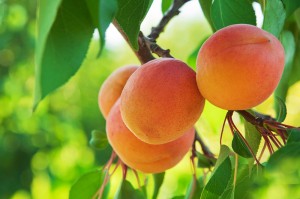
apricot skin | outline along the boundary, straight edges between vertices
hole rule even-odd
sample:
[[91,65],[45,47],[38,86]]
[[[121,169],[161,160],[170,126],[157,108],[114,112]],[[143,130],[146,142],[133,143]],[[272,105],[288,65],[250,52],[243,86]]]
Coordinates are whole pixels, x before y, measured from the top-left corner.
[[198,53],[197,64],[197,84],[202,95],[211,103],[223,109],[232,110],[242,110],[251,108],[261,103],[269,97],[277,86],[280,80],[284,67],[284,50],[279,40],[271,34],[257,27],[243,24],[237,24],[221,29],[211,36],[203,45]]
[[121,95],[121,113],[123,120],[126,125],[138,138],[147,143],[152,144],[163,144],[175,140],[184,134],[187,130],[191,128],[198,119],[204,107],[204,99],[197,88],[195,72],[183,62],[175,59],[167,58],[161,58],[149,62],[141,66],[128,80]]
[[111,110],[107,118],[107,122],[106,129],[109,142],[116,153],[123,162],[132,168],[141,171],[145,173],[157,173],[162,172],[176,165],[185,155],[188,151],[192,145],[194,138],[195,132],[193,128],[189,130],[181,137],[174,141],[165,144],[159,145],[153,145],[143,142],[136,137],[125,125],[121,117],[120,108],[120,101],[118,100]]
[[126,66],[119,68],[112,73],[104,82],[102,85],[98,95],[98,103],[100,110],[105,118],[106,118],[110,110],[114,104],[120,96],[123,89],[128,79],[132,74],[139,67],[137,66]]

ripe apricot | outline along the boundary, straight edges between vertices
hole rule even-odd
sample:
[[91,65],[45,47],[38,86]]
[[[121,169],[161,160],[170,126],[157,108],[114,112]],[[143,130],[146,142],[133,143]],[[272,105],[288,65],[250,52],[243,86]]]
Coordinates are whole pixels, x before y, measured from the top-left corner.
[[128,79],[131,75],[138,67],[139,66],[135,66],[129,65],[131,66],[126,66],[119,68],[112,73],[103,83],[99,92],[98,99],[98,104],[101,111],[104,117],[105,118],[106,118],[110,110],[114,104],[120,96],[123,89]]
[[157,173],[162,172],[176,165],[185,155],[188,151],[192,145],[194,139],[195,133],[194,128],[189,129],[184,135],[177,139],[171,142],[164,144],[158,145],[154,145],[146,143],[137,138],[125,125],[122,119],[120,111],[120,100],[118,100],[111,110],[107,118],[106,130],[109,142],[116,153],[123,162],[132,168],[147,173]]
[[204,107],[204,99],[201,95],[197,87],[196,80],[196,73],[182,61],[170,58],[162,58],[148,62],[137,69],[135,73],[129,78],[125,86],[121,95],[121,113],[123,120],[126,125],[138,138],[147,143],[152,144],[163,144],[175,140],[184,134],[187,130],[191,128],[198,119]]
[[211,103],[223,109],[232,110],[242,110],[251,108],[259,104],[268,98],[272,93],[278,84],[280,80],[284,67],[284,50],[279,40],[271,34],[255,26],[243,24],[239,24],[226,27],[218,31],[209,38],[203,45],[199,51],[197,61],[197,84],[202,95]]

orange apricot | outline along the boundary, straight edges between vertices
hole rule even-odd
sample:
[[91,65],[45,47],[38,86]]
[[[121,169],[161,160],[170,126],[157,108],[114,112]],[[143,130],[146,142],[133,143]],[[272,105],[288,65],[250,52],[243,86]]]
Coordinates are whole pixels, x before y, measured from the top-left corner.
[[184,134],[187,130],[191,128],[198,119],[204,107],[204,99],[201,95],[197,87],[196,80],[196,73],[183,62],[172,58],[163,58],[150,61],[138,68],[134,74],[129,78],[125,86],[121,95],[121,113],[123,120],[126,125],[138,138],[147,143],[152,144],[163,144],[175,140]]
[[177,139],[171,142],[164,144],[158,145],[154,145],[146,143],[137,138],[125,125],[122,119],[120,111],[120,100],[118,100],[111,110],[107,118],[106,128],[108,140],[110,144],[116,153],[123,162],[132,168],[141,171],[145,173],[157,173],[162,172],[176,165],[185,155],[191,147],[194,139],[195,133],[194,128],[189,129],[184,135]]
[[211,103],[223,109],[232,110],[242,110],[251,108],[261,103],[269,97],[278,85],[284,69],[284,50],[279,40],[271,34],[255,26],[243,24],[236,24],[224,28],[218,31],[209,38],[203,45],[199,51],[197,59],[197,84],[202,95]]
[[98,99],[98,104],[101,111],[104,117],[105,118],[106,118],[110,110],[114,104],[120,96],[123,89],[128,79],[132,74],[139,67],[137,66],[133,66],[129,65],[131,66],[126,66],[119,68],[112,73],[103,83],[99,92]]

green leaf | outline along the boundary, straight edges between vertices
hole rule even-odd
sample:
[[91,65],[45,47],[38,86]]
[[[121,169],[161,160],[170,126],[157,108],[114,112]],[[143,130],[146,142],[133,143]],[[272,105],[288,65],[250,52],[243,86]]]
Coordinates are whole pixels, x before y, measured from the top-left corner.
[[234,132],[234,137],[232,141],[232,149],[239,155],[246,158],[251,158],[252,156],[252,155],[246,144],[245,144],[243,140],[237,132]]
[[212,199],[219,198],[224,192],[230,180],[232,172],[232,168],[231,163],[229,156],[230,150],[227,146],[223,145],[222,144],[218,160],[217,161],[216,165],[211,177],[208,182],[205,186],[203,190],[200,198],[203,199]]
[[[271,156],[267,163],[266,168],[266,169],[271,170],[275,169],[281,166],[280,163],[291,162],[291,163],[294,162],[300,163],[300,142],[293,142],[281,148],[271,155]],[[298,169],[300,166],[299,164]],[[299,161],[296,161],[297,160]]]
[[256,181],[256,179],[262,176],[262,169],[263,169],[261,165],[253,165],[250,169],[248,165],[249,164],[240,163],[241,158],[242,157],[239,157],[239,161],[237,174],[236,178],[236,182],[235,185],[233,180],[234,176],[234,171],[232,172],[232,176],[231,181],[223,195],[219,198],[226,199],[232,199],[239,198],[248,199],[252,198],[251,195],[252,187]]
[[211,16],[211,12],[212,0],[198,0],[201,7],[203,13],[208,22],[215,33],[215,29],[214,26],[212,22]]
[[92,136],[91,135],[90,145],[96,149],[100,149],[101,150],[105,149],[108,145],[108,141],[106,133],[102,131],[94,130],[93,130],[91,134]]
[[222,194],[220,198],[223,199],[234,199],[234,195],[235,191],[232,186],[231,188],[230,186],[230,188],[226,189],[226,191]]
[[[280,38],[284,48],[285,52],[285,65],[283,73],[280,81],[275,91],[275,98],[280,98],[277,100],[275,100],[275,105],[274,103],[276,114],[276,118],[283,119],[286,117],[283,117],[286,111],[284,110],[285,108],[285,103],[288,91],[289,85],[290,77],[292,74],[293,67],[293,63],[295,52],[296,47],[295,40],[293,34],[289,31],[283,31],[281,38]],[[283,115],[282,118],[279,118],[280,115]]]
[[202,168],[209,168],[213,167],[216,163],[216,158],[212,157],[208,157],[198,152],[197,153],[198,162],[197,167]]
[[[300,80],[300,41],[298,38],[297,45],[296,52],[295,52],[293,64],[292,69],[292,71],[290,75],[289,82],[289,86],[291,86]],[[299,18],[300,20],[300,15]]]
[[294,11],[300,7],[300,1],[298,0],[282,0],[283,3],[285,7],[287,17],[291,15],[291,13],[292,15]]
[[50,30],[55,20],[60,3],[61,5],[61,0],[53,0],[49,1],[39,0],[38,3],[38,7],[37,28],[37,32],[36,53],[36,57],[35,55],[37,65],[41,64],[42,57],[47,39]]
[[156,199],[158,195],[159,191],[164,179],[165,173],[164,171],[163,173],[161,173],[153,174],[154,182],[154,190],[152,199]]
[[115,199],[144,199],[145,197],[142,191],[138,189],[134,189],[130,182],[126,180],[123,180],[114,198]]
[[208,35],[207,37],[206,37],[202,40],[201,40],[199,44],[195,49],[189,56],[187,60],[189,66],[190,66],[194,69],[196,69],[196,62],[198,54],[199,51],[202,46],[209,37]]
[[193,177],[190,183],[187,191],[185,197],[185,199],[199,199],[204,188],[204,186],[203,179],[201,178],[197,179]]
[[[41,64],[43,58],[43,54],[49,33],[52,26],[55,20],[57,13],[59,7],[61,3],[61,0],[46,1],[40,0],[38,2],[37,33],[37,38],[35,54],[36,64],[36,68],[37,74],[39,71],[39,67]],[[35,99],[34,105],[35,107],[40,99],[39,83],[37,78],[36,78]]]
[[259,148],[259,147],[261,140],[261,133],[257,130],[255,126],[245,120],[244,119],[245,136],[245,138],[250,146],[254,154],[256,155]]
[[212,4],[211,11],[211,18],[215,28],[217,30],[233,24],[247,24],[256,25],[256,18],[254,10],[250,1],[246,0],[214,0]]
[[201,195],[201,199],[212,199],[217,198],[221,196],[225,190],[230,179],[231,173],[232,172],[231,167],[231,163],[229,157],[227,157],[219,166],[216,170],[215,168],[213,175],[212,173],[212,176],[204,188],[204,189]]
[[267,0],[264,14],[264,19],[262,28],[267,31],[271,33],[278,38],[281,32],[282,31],[286,16],[286,12],[285,12],[283,4],[281,0]]
[[128,39],[130,44],[133,48],[135,50],[139,49],[138,48],[138,37],[140,29],[140,26],[150,7],[153,1],[154,0],[118,0],[118,4],[119,8],[115,18],[117,22],[126,35]]
[[173,2],[173,0],[162,0],[161,9],[163,14],[169,9]]
[[[271,155],[267,163],[262,176],[259,177],[256,182],[254,191],[256,196],[258,192],[262,193],[266,190],[275,190],[282,195],[276,197],[278,198],[299,198],[299,192],[296,191],[299,189],[300,179],[299,175],[300,171],[300,142],[293,142],[281,148]],[[284,191],[278,191],[279,189]],[[262,195],[266,197],[266,194]]]
[[275,97],[275,105],[274,103],[276,114],[276,120],[279,122],[283,122],[285,119],[287,114],[287,110],[285,102],[280,97],[276,96]]
[[251,195],[251,188],[255,182],[255,180],[261,176],[262,174],[263,167],[260,165],[255,165],[250,171],[248,165],[242,165],[238,170],[237,178],[235,187],[234,192],[234,198],[239,198],[248,199],[252,198]]
[[57,16],[46,39],[45,46],[43,52],[39,52],[41,55],[37,62],[36,79],[36,86],[34,107],[36,107],[39,101],[47,95],[68,81],[78,70],[85,56],[89,46],[90,40],[94,30],[94,27],[85,1],[64,0],[57,11]]
[[221,145],[220,151],[215,167],[215,169],[219,167],[219,166],[229,155],[231,151],[230,150],[228,147],[229,146],[223,145]]
[[102,51],[105,44],[105,33],[110,24],[114,18],[116,13],[117,13],[118,8],[118,4],[117,0],[112,0],[108,1],[104,0],[87,0],[87,4],[90,11],[91,16],[93,20],[94,26],[98,29],[100,37],[100,50],[98,55],[100,55]]
[[103,182],[105,175],[101,170],[96,170],[98,171],[93,171],[85,174],[79,178],[71,188],[70,190],[69,199],[77,199],[92,198],[101,186]]
[[287,144],[290,144],[296,142],[300,142],[300,129],[298,128],[294,128],[292,129],[288,129],[287,131],[288,135]]
[[175,196],[170,199],[185,199],[185,196]]

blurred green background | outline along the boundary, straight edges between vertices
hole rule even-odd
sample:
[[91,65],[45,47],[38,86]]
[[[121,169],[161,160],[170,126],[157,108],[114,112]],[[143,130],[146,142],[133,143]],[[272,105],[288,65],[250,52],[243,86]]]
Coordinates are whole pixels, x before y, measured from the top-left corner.
[[[37,4],[35,0],[0,0],[0,199],[27,199],[68,198],[69,189],[76,179],[86,172],[99,168],[108,160],[111,150],[110,146],[101,151],[95,150],[89,146],[90,132],[95,129],[105,132],[105,121],[98,109],[97,99],[98,91],[102,83],[109,74],[117,68],[129,64],[138,64],[138,61],[125,42],[108,44],[101,57],[97,58],[98,47],[97,34],[91,42],[89,52],[79,72],[65,85],[43,100],[36,111],[32,112],[34,86],[34,53],[36,30],[36,14]],[[201,15],[200,6],[196,8],[200,15],[191,15],[188,10],[196,4],[183,6],[181,15],[173,20],[158,41],[162,47],[170,48],[173,56],[194,65],[188,58],[202,40],[209,35],[211,31]],[[219,133],[225,112],[207,103],[203,115],[197,124],[197,128],[214,153],[218,153],[219,147]],[[187,156],[179,165],[167,172],[165,181],[160,194],[160,198],[167,198],[184,193],[192,177],[192,170]],[[287,102],[289,112],[286,123],[299,126],[300,116],[300,86],[298,82],[291,90]],[[270,114],[274,114],[271,98],[257,108],[261,111]],[[142,28],[147,32],[157,21],[148,16]],[[120,181],[120,170],[112,180],[111,196]],[[151,10],[156,13],[155,18],[159,20],[161,14],[153,9],[159,9],[160,1],[155,1],[155,6]],[[230,143],[231,136],[225,136],[224,141]],[[129,172],[129,177],[136,186],[133,175]],[[150,190],[153,183],[149,177]],[[198,170],[199,176],[204,171]],[[111,39],[116,36],[112,34]]]

